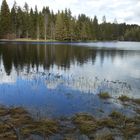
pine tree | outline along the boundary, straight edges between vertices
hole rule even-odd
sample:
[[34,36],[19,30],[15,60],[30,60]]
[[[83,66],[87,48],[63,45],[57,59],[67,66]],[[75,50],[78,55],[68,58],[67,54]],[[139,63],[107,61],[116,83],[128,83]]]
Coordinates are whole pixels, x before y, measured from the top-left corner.
[[93,39],[96,40],[98,39],[98,29],[99,31],[98,26],[98,20],[96,16],[95,15],[93,22]]
[[19,38],[23,37],[23,31],[24,27],[23,29],[24,25],[24,21],[23,23],[24,19],[23,20],[24,16],[23,12],[19,6],[18,5],[17,12],[17,37]]
[[14,4],[11,10],[11,31],[14,37],[15,38],[16,38],[17,30],[17,5],[15,1]]
[[10,36],[9,37],[11,24],[10,19],[10,11],[7,3],[6,0],[3,0],[1,7],[1,20],[0,24],[1,28],[1,37],[4,38],[9,38]]
[[62,13],[58,12],[56,20],[55,31],[55,35],[57,40],[63,40],[64,38],[64,26],[63,15],[63,11]]
[[25,3],[24,8],[24,16],[23,20],[24,24],[23,22],[24,28],[23,26],[24,30],[24,35],[27,39],[29,36],[29,23],[30,25],[29,16],[29,7],[27,3]]
[[34,13],[32,7],[30,10],[30,14],[29,14],[30,16],[29,20],[30,18],[29,23],[30,21],[29,28],[29,37],[33,39],[34,37],[35,32],[34,29]]

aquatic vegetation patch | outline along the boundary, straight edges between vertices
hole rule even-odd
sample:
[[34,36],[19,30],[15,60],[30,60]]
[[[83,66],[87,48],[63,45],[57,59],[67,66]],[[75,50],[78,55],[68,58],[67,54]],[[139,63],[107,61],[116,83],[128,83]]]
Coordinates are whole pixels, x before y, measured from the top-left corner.
[[[116,129],[117,130],[120,132],[120,136],[122,135],[125,139],[131,138],[136,135],[139,134],[140,130],[140,117],[137,117],[129,118],[121,113],[116,111],[113,111],[108,117],[100,119],[98,119],[90,115],[86,114],[78,114],[73,117],[73,122],[80,131],[81,133],[86,135],[90,138],[91,136],[98,140],[99,138],[99,140],[103,138],[106,140],[113,140],[116,134],[112,131]],[[104,129],[102,128],[106,128],[109,129],[111,133],[107,134],[105,133],[101,138],[101,136],[96,138],[96,134],[97,134],[99,130]]]
[[97,95],[102,99],[107,99],[111,98],[110,94],[107,92],[102,92]]
[[140,130],[140,117],[137,117],[129,118],[119,112],[113,111],[110,115],[111,118],[114,119],[115,123],[116,121],[116,128],[117,128],[122,132],[123,136],[127,139],[134,136],[135,135],[139,134]]
[[125,116],[121,113],[116,111],[112,111],[110,115],[109,116],[114,119],[123,119],[124,117]]
[[118,99],[123,102],[129,102],[130,101],[139,105],[140,105],[140,99],[135,99],[129,98],[129,97],[125,95],[121,95]]
[[24,137],[24,138],[29,136],[32,134],[36,134],[40,135],[44,137],[44,136],[48,136],[53,134],[57,132],[58,130],[58,124],[56,121],[49,119],[42,120],[38,121],[34,120],[26,110],[22,108],[0,108],[0,138],[9,140],[13,140],[18,139],[22,137]]
[[129,118],[127,119],[125,124],[124,127],[123,126],[121,130],[123,134],[126,139],[130,138],[138,134],[139,134],[140,130],[140,117],[135,117],[133,118]]
[[[116,135],[122,137],[126,139],[130,139],[134,137],[139,134],[140,130],[140,117],[139,115],[130,118],[119,112],[115,111],[113,111],[110,115],[105,117],[106,118],[96,118],[92,115],[84,113],[77,114],[71,118],[59,119],[55,120],[46,118],[41,120],[37,120],[33,119],[30,115],[25,109],[21,108],[7,108],[1,107],[0,110],[0,139],[5,140],[13,140],[30,138],[31,135],[40,136],[43,138],[49,138],[49,137],[57,134],[61,135],[65,137],[70,136],[77,133],[83,135],[87,136],[89,139],[102,140],[102,139],[107,140],[114,140]],[[116,134],[116,130],[118,133]]]
[[89,134],[95,131],[96,131],[97,127],[98,129],[97,122],[93,116],[86,114],[77,114],[77,115],[73,117],[73,121],[75,125],[76,124],[79,129],[80,129],[81,133],[89,135],[87,134]]
[[118,98],[120,101],[125,101],[123,102],[127,101],[130,101],[131,100],[128,96],[124,95],[122,95]]
[[37,121],[30,124],[26,124],[28,125],[26,126],[23,128],[22,128],[21,132],[24,137],[26,137],[30,135],[31,134],[36,134],[44,136],[48,136],[53,134],[57,132],[58,130],[58,126],[57,122],[56,122],[52,120],[47,119],[45,120]]
[[98,126],[102,127],[115,128],[116,124],[116,123],[113,119],[109,118],[105,118],[97,121]]

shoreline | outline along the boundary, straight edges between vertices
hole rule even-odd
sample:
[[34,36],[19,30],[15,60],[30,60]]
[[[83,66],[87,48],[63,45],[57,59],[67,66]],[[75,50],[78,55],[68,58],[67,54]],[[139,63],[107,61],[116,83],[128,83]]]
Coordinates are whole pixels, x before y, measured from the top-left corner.
[[93,43],[100,42],[138,42],[140,41],[135,41],[121,40],[71,40],[73,41],[68,40],[64,41],[63,39],[63,41],[59,40],[39,40],[25,39],[12,39],[14,40],[6,39],[0,39],[0,42],[10,42],[8,43],[12,42],[10,43],[14,42],[18,42],[21,43],[19,42],[23,43],[21,42],[26,43],[86,43],[95,42]]
[[[51,43],[64,43],[62,42],[67,43],[77,43],[84,42],[82,43],[87,42],[118,42],[121,40],[71,40],[73,41],[69,40],[50,40],[52,39],[46,40],[38,40],[34,39],[36,40],[32,39],[34,40],[30,39],[0,39],[0,42],[34,42],[32,43],[36,42]],[[126,42],[128,42],[127,40]]]

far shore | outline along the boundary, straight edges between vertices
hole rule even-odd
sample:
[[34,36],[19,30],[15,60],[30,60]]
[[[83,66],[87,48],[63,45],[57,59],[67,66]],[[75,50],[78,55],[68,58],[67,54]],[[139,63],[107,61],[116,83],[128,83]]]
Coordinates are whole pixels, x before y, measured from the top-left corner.
[[0,39],[0,42],[100,42],[98,41],[107,42],[105,41],[113,42],[122,41],[120,40],[54,40],[50,39],[46,40],[41,39],[37,40],[39,39],[31,39],[21,38],[19,39]]
[[20,38],[22,39],[0,39],[0,42],[59,42],[57,40],[53,40],[49,39],[47,40],[39,39],[41,40],[34,39],[30,39],[22,38],[24,39]]
[[104,42],[139,42],[137,41],[120,40],[54,40],[50,39],[46,40],[41,39],[37,40],[38,39],[31,39],[21,38],[19,39],[0,39],[0,42],[14,43],[15,42],[16,43],[17,42],[21,43],[19,42],[24,43],[89,43]]

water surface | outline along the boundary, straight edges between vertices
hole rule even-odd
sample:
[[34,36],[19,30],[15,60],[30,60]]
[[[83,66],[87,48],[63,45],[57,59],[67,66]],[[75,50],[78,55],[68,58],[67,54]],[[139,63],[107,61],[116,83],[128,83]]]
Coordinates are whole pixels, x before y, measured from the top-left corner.
[[[79,112],[85,112],[102,116],[101,110],[108,114],[112,110],[117,109],[127,113],[129,112],[129,108],[123,108],[121,104],[115,99],[122,94],[135,98],[140,98],[140,43],[136,42],[107,42],[85,43],[53,43],[55,44],[47,43],[17,43],[15,42],[11,43],[1,42],[0,45],[0,104],[10,106],[22,106],[28,109],[32,113],[37,115],[54,117],[69,116]],[[113,98],[109,101],[100,100],[97,95],[102,91],[106,91],[110,93]]]

